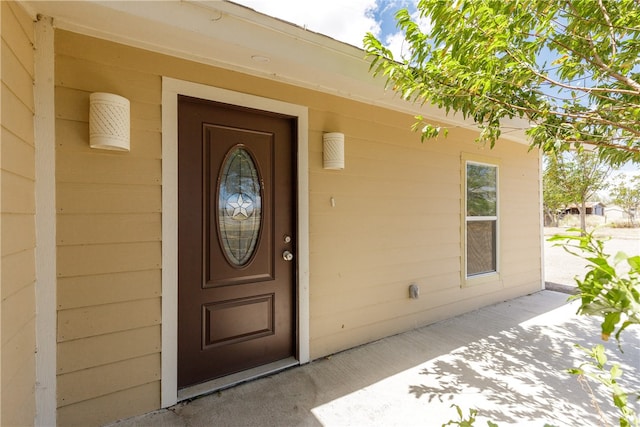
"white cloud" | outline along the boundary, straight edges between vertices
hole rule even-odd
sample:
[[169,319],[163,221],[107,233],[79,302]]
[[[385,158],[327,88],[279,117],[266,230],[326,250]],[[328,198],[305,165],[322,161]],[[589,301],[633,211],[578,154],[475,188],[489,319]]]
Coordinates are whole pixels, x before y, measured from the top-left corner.
[[395,60],[399,60],[403,59],[403,54],[406,50],[404,49],[405,43],[404,34],[401,32],[397,32],[387,36],[383,41],[383,42],[388,49],[390,49],[393,54]]
[[[391,50],[396,60],[404,59],[404,55],[407,54],[407,43],[404,38],[404,34],[400,31],[387,35],[383,41],[387,47]],[[415,11],[411,15],[411,19],[418,24],[419,27],[422,32],[427,33],[431,31],[432,27],[430,20],[420,17],[419,12]]]
[[417,23],[420,29],[423,33],[427,33],[431,31],[433,27],[432,23],[429,18],[422,17],[420,16],[420,12],[416,10],[411,15],[412,20]]
[[379,36],[380,32],[380,25],[373,16],[372,12],[376,7],[376,0],[328,0],[316,1],[288,0],[232,0],[238,3],[254,9],[262,13],[279,18],[306,28],[312,31],[318,32],[355,46],[362,47],[362,41],[367,31]]

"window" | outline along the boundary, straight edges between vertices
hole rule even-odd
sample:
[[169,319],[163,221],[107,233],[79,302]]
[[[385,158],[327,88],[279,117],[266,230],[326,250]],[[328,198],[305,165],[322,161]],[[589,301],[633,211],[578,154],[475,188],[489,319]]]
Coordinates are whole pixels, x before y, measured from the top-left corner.
[[466,160],[465,180],[466,195],[465,202],[465,245],[466,249],[465,264],[466,278],[498,272],[497,254],[498,210],[498,166]]

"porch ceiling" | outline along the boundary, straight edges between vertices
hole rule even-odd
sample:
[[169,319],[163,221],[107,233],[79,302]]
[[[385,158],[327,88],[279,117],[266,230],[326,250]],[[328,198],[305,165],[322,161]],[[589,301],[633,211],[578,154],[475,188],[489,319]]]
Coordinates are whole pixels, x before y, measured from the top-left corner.
[[[420,107],[402,100],[391,91],[384,91],[384,79],[372,77],[363,50],[289,23],[257,12],[249,8],[226,1],[183,0],[179,1],[23,1],[34,16],[38,14],[53,17],[55,27],[166,54],[316,90],[412,114],[419,114],[444,124],[468,127],[474,126],[433,106]],[[522,130],[504,129],[503,137],[518,142],[527,143]],[[523,129],[528,125],[525,121],[513,123],[513,128]]]

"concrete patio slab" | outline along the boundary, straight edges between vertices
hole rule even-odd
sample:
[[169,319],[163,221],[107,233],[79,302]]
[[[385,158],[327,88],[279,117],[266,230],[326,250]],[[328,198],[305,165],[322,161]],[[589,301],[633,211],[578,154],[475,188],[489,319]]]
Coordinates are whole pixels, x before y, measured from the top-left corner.
[[[603,420],[594,407],[585,385],[564,371],[585,359],[573,343],[590,346],[599,342],[599,322],[595,319],[575,316],[577,303],[566,303],[568,295],[549,290],[491,306],[448,320],[384,339],[266,377],[146,415],[115,423],[117,427],[144,426],[438,426],[458,417],[452,404],[460,405],[466,415],[469,408],[478,409],[478,427],[490,420],[501,425],[542,426],[546,423],[557,426],[586,426],[617,425],[617,412],[596,384],[590,383],[596,394]],[[640,330],[636,328],[623,335],[623,355],[618,351],[616,343],[606,343],[611,359],[618,362],[626,373],[621,384],[628,390],[640,390]]]

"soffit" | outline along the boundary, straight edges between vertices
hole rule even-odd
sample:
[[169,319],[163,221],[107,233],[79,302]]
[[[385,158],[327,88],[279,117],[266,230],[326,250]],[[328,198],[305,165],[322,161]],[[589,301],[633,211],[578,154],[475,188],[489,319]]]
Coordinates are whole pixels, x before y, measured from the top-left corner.
[[[449,125],[473,127],[472,123],[458,119],[433,106],[420,106],[406,102],[392,92],[384,90],[384,79],[372,77],[363,50],[275,18],[264,15],[246,7],[226,1],[203,1],[193,0],[171,1],[26,1],[22,3],[34,13],[53,17],[55,27],[166,54],[320,91],[391,109],[425,117]],[[523,131],[504,131],[503,137],[526,143]],[[520,122],[513,126],[520,129],[526,127],[526,122]],[[254,57],[269,58],[268,62],[255,61]]]

